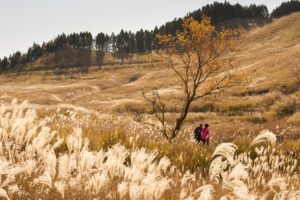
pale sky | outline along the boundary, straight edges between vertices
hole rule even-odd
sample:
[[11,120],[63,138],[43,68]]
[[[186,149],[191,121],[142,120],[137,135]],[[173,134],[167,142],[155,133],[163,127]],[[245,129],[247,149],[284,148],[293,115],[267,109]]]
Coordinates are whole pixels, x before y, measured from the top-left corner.
[[[73,32],[88,31],[95,35],[100,32],[109,34],[112,32],[118,33],[121,29],[134,31],[134,32],[142,28],[150,30],[165,23],[175,18],[184,17],[187,13],[198,9],[207,4],[211,4],[215,0],[0,0],[0,58],[1,58],[19,50],[22,52],[26,52],[28,48],[35,42],[41,45],[43,41],[48,41],[54,38],[59,34],[64,33],[68,34]],[[239,3],[243,5],[250,5],[251,3],[260,4],[265,4],[268,8],[270,12],[284,1],[280,0],[227,0],[232,4]]]

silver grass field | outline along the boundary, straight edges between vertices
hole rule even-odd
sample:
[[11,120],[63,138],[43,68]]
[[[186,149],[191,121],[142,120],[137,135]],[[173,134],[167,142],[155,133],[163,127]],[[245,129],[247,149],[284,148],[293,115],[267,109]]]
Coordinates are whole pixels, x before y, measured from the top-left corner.
[[[39,117],[33,105],[27,102],[19,103],[15,99],[11,103],[0,107],[0,193],[1,199],[113,199],[152,200],[156,199],[207,200],[214,199],[229,200],[234,199],[253,200],[257,199],[300,200],[300,184],[299,164],[297,160],[299,153],[291,152],[287,154],[280,153],[276,143],[276,135],[268,130],[264,130],[256,134],[255,138],[251,139],[250,146],[251,151],[237,152],[238,146],[230,142],[221,143],[214,148],[212,154],[208,154],[206,159],[209,164],[207,169],[191,170],[183,166],[180,170],[167,156],[162,156],[158,150],[139,147],[136,143],[144,134],[151,139],[157,137],[155,131],[130,119],[126,122],[127,126],[129,143],[125,145],[117,141],[112,145],[95,150],[83,132],[85,127],[98,123],[105,127],[109,120],[120,123],[118,118],[108,115],[98,115],[96,123],[93,114],[88,111],[69,108],[65,113],[60,108],[51,116]],[[51,127],[54,122],[62,128],[68,125],[70,133],[63,135]],[[178,162],[183,159],[182,153],[179,155]]]

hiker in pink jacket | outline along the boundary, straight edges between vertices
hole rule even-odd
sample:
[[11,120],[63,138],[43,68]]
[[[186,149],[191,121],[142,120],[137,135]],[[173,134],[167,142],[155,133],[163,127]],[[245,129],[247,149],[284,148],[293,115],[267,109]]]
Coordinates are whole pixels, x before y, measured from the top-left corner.
[[209,124],[205,124],[205,126],[202,131],[202,141],[204,145],[206,141],[207,144],[209,144],[209,128],[208,130]]

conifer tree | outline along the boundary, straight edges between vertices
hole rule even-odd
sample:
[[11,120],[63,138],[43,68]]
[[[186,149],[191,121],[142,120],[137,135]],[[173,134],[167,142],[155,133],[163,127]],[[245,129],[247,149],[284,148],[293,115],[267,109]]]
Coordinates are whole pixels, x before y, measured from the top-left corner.
[[0,71],[1,73],[9,71],[8,70],[9,66],[9,62],[7,57],[5,57],[1,60],[0,65]]
[[116,53],[117,49],[116,44],[116,37],[114,33],[112,33],[110,37],[110,43],[109,41],[110,45],[110,50],[114,53]]
[[139,30],[141,31],[137,31],[135,36],[136,40],[136,45],[137,53],[144,53],[145,51],[145,41],[144,37],[145,38],[143,29]]
[[107,41],[107,36],[103,33],[102,32],[100,33],[96,36],[96,62],[99,67],[99,70],[103,64],[103,61],[107,45],[108,39]]
[[16,66],[20,63],[21,57],[22,56],[20,52],[18,50],[17,52],[10,56],[9,59],[11,70],[14,70]]
[[129,48],[129,52],[132,54],[136,52],[136,46],[135,37],[134,33],[130,32],[129,33],[129,42],[128,46]]
[[[27,61],[31,62],[36,60],[38,58],[43,55],[44,51],[42,47],[38,44],[34,43],[33,46],[28,49],[27,54]],[[59,43],[56,44],[59,45]]]
[[96,37],[95,42],[96,40],[96,50],[100,51],[104,51],[105,48],[106,38],[105,34],[101,32],[102,33],[99,33]]
[[152,30],[151,32],[147,30],[145,30],[145,48],[147,52],[151,52],[152,51],[153,41],[153,34]]

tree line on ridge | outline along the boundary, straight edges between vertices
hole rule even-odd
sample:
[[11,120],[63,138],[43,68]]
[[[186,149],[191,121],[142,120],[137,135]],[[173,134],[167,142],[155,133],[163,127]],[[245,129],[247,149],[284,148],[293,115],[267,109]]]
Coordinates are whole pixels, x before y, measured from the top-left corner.
[[[155,37],[158,33],[163,34],[170,34],[174,35],[177,31],[182,31],[182,23],[185,18],[191,17],[200,22],[203,15],[207,16],[211,18],[212,25],[217,25],[229,20],[238,18],[247,19],[266,19],[270,17],[280,17],[295,11],[300,11],[300,4],[299,0],[291,0],[291,1],[283,3],[270,14],[266,6],[253,4],[249,6],[242,6],[239,4],[232,5],[228,2],[215,2],[189,13],[184,18],[176,18],[172,21],[165,24],[159,27],[156,26],[153,30],[145,30],[141,29],[135,32],[121,30],[118,34],[112,33],[109,35],[102,32],[98,33],[94,38],[90,32],[73,33],[68,35],[63,33],[59,35],[54,39],[41,45],[35,43],[24,53],[17,51],[8,57],[0,58],[0,73],[13,72],[17,70],[21,70],[28,63],[35,62],[38,58],[47,53],[55,53],[55,57],[56,67],[88,67],[92,49],[96,51],[96,64],[100,66],[102,65],[105,52],[111,52],[114,57],[125,59],[134,54],[142,54],[150,52],[157,47],[157,42]],[[75,57],[82,57],[74,61]],[[71,56],[68,62],[67,56]]]

